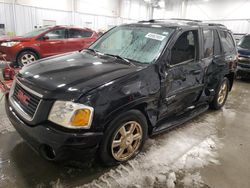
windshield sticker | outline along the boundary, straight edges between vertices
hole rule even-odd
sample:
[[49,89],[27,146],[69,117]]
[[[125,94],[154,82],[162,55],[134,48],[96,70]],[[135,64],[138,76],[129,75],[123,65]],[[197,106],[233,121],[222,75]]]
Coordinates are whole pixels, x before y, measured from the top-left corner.
[[169,32],[164,32],[161,34],[168,35],[169,35]]
[[166,36],[161,35],[153,33],[149,33],[144,37],[148,38],[160,41],[163,41],[164,40]]

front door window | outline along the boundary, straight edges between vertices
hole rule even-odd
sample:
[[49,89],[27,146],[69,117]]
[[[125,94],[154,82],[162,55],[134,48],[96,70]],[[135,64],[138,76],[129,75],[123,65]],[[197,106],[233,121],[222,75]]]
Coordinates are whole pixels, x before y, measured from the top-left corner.
[[196,43],[198,36],[198,32],[196,31],[187,31],[183,33],[177,40],[171,51],[171,65],[175,65],[179,63],[190,61],[195,59],[197,54],[198,48],[197,41]]

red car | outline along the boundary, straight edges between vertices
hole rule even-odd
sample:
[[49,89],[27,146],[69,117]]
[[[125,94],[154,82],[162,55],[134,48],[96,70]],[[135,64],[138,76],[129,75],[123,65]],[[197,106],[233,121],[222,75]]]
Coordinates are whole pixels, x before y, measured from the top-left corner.
[[30,32],[26,34],[21,37],[6,37],[0,38],[0,59],[5,59],[8,61],[12,62],[16,65],[22,66],[38,59],[59,54],[69,52],[76,51],[84,48],[88,48],[91,43],[95,41],[98,37],[97,33],[90,29],[84,28],[80,28],[61,26],[52,26],[50,27],[43,27]]

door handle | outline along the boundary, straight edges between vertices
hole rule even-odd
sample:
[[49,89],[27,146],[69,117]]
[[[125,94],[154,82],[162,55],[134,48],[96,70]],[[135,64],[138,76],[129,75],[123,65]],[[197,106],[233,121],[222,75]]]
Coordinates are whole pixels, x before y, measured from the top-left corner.
[[196,75],[201,73],[201,70],[194,70],[190,72],[194,75]]

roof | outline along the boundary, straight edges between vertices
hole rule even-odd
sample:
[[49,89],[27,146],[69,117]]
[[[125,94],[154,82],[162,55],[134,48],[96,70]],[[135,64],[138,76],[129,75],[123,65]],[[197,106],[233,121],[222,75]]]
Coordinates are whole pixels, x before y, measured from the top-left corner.
[[42,26],[45,28],[51,28],[49,29],[54,28],[60,28],[75,29],[85,30],[94,31],[92,29],[84,27],[73,26],[63,25],[57,25],[53,26]]

